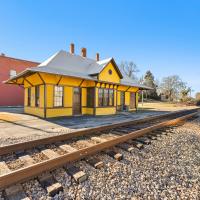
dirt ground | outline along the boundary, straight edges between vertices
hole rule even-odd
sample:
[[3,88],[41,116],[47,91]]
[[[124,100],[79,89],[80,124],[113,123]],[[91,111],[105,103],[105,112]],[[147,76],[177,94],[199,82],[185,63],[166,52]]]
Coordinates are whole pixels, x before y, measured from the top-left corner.
[[125,112],[119,113],[115,115],[105,116],[87,116],[71,117],[67,117],[55,118],[46,120],[41,118],[29,115],[23,113],[23,108],[0,108],[0,146],[31,140],[61,134],[83,129],[109,124],[143,118],[149,116],[162,114],[173,111],[184,109],[191,109],[196,107],[179,107],[172,104],[162,103],[144,103],[143,106],[139,103],[139,108],[137,112]]

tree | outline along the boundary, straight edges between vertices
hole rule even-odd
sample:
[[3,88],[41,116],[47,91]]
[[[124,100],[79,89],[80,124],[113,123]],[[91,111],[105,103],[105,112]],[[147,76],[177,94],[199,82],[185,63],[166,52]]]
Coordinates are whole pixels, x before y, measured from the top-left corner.
[[162,94],[164,94],[169,101],[174,101],[180,99],[182,90],[183,91],[186,90],[187,86],[187,84],[181,80],[181,79],[178,75],[174,75],[172,76],[164,77],[160,85],[160,90]]
[[145,75],[143,80],[143,84],[147,86],[152,88],[152,90],[150,90],[146,91],[146,93],[149,97],[153,99],[157,99],[159,98],[157,92],[157,86],[153,75],[151,71],[149,70],[148,70]]
[[122,61],[120,65],[121,70],[122,68],[123,73],[129,77],[134,80],[137,80],[137,76],[135,74],[139,72],[137,65],[132,61],[128,62],[129,61]]
[[195,96],[196,100],[200,101],[200,92],[197,92]]

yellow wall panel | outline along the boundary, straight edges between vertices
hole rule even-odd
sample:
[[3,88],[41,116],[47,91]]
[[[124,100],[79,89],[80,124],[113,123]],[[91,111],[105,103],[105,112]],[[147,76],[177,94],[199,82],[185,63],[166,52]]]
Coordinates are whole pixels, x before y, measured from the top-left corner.
[[31,106],[34,107],[35,107],[35,87],[31,87]]
[[65,86],[64,89],[64,106],[67,107],[72,107],[72,102],[73,94],[73,90],[72,92],[73,88],[71,87]]
[[24,112],[29,114],[41,117],[44,117],[44,109],[43,108],[29,107],[24,107]]
[[46,112],[47,112],[46,115],[48,118],[54,117],[67,116],[72,116],[72,108],[55,108],[51,109],[47,109]]
[[96,88],[96,103],[95,101],[97,107],[98,105],[98,88]]
[[60,79],[61,76],[59,75],[48,74],[44,73],[40,73],[40,74],[42,78],[45,82],[46,83],[53,84],[57,84]]
[[83,79],[81,79],[70,77],[62,77],[62,78],[59,84],[62,85],[77,86],[79,86],[81,83]]
[[34,74],[26,78],[32,85],[39,85],[44,83],[42,81],[38,74]]
[[24,91],[24,106],[27,106],[28,104],[28,88],[25,88]]
[[116,112],[116,107],[107,107],[105,108],[96,108],[96,115],[109,115],[117,113]]
[[46,106],[50,108],[54,107],[53,106],[53,101],[54,103],[53,98],[54,89],[53,85],[46,85],[46,99],[47,97],[46,102]]
[[44,107],[44,85],[40,85],[40,89],[38,90],[40,90],[39,99],[39,105],[40,107]]
[[82,96],[81,101],[82,99],[82,106],[86,106],[87,104],[87,89],[86,88],[82,88],[81,94]]
[[[112,82],[117,83],[121,82],[120,81],[120,78],[116,70],[115,69],[115,68],[111,62],[102,70],[102,71],[99,75],[99,80],[104,81]],[[112,72],[112,74],[109,74],[110,69]]]
[[121,95],[120,91],[117,91],[117,105],[121,105],[121,97],[120,99]]
[[132,92],[137,92],[139,88],[133,87],[132,87],[127,91]]
[[94,108],[92,108],[82,107],[82,114],[85,115],[85,114],[89,115],[93,115],[94,113]]
[[130,105],[130,92],[125,92],[125,105]]

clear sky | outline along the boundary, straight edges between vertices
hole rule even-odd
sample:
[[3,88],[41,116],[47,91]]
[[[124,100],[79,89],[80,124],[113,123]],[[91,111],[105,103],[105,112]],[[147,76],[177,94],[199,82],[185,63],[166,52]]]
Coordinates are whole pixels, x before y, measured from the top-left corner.
[[123,60],[134,61],[140,70],[139,76],[143,74],[149,69],[152,71],[156,79],[160,79],[165,76],[177,74],[194,89],[194,93],[200,90],[200,1],[196,0],[109,0],[72,0],[74,1],[60,0],[1,0],[0,5],[0,52],[3,52],[9,56],[37,61],[42,61],[60,49],[69,49],[69,43],[74,41],[75,45],[76,53],[79,53],[81,47],[87,47],[88,57],[95,57],[96,52],[99,52],[101,58],[112,57],[119,63]]

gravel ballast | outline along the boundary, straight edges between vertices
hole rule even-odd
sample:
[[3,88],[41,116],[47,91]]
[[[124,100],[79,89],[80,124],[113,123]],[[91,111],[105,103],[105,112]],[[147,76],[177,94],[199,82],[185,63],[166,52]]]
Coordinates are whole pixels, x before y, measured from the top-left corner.
[[75,164],[88,174],[88,180],[80,184],[75,183],[75,181],[62,169],[55,170],[53,173],[56,180],[62,184],[64,191],[53,197],[47,197],[46,193],[41,187],[37,181],[30,181],[22,185],[30,198],[35,199],[102,199],[154,199],[200,199],[200,116],[198,118],[174,129],[174,133],[170,133],[169,135],[163,136],[161,140],[155,140],[149,145],[145,145],[144,149],[140,150],[136,149],[131,153],[118,149],[120,153],[123,153],[124,159],[120,162],[113,159],[104,153],[100,153],[98,157],[105,162],[105,167],[99,169],[95,169],[84,161],[80,161]]

